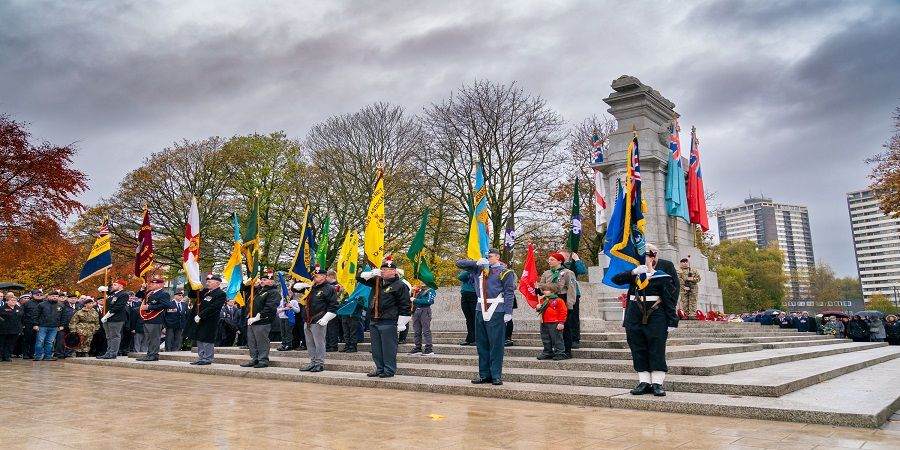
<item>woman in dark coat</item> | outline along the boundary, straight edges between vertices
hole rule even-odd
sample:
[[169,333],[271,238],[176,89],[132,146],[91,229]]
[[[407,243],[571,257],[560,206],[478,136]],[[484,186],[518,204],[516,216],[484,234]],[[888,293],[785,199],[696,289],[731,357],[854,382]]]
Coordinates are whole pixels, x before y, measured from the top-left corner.
[[885,328],[887,339],[886,337],[887,342],[891,345],[900,345],[900,321],[896,315],[890,315],[886,317]]
[[19,305],[14,295],[8,295],[0,308],[0,361],[7,362],[11,361],[12,350],[18,337],[23,331],[22,319],[23,315],[22,309]]
[[850,320],[846,329],[847,335],[850,338],[855,342],[869,342],[869,324],[859,316],[857,315]]

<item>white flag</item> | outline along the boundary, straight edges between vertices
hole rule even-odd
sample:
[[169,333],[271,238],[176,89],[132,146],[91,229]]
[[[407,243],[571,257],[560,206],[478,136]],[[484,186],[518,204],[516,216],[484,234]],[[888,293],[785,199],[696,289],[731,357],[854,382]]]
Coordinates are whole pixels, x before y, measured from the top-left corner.
[[202,288],[202,283],[200,278],[199,255],[200,238],[199,221],[199,216],[196,198],[192,197],[191,204],[187,219],[183,249],[183,266],[187,280],[191,285],[192,289],[198,290]]
[[594,195],[595,217],[595,225],[598,232],[602,232],[606,225],[607,219],[607,211],[605,180],[603,174],[600,170],[594,169],[594,183],[595,191]]

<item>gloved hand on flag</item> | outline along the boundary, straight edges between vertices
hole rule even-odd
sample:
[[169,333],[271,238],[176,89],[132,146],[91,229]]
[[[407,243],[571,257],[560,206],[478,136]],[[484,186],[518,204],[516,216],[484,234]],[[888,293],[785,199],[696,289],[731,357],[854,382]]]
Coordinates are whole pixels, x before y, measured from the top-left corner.
[[335,317],[336,317],[336,314],[332,312],[326,312],[322,318],[317,321],[317,324],[324,327],[327,326],[328,322]]
[[477,266],[483,269],[489,268],[491,266],[490,265],[489,261],[485,258],[480,258],[476,263]]
[[200,321],[200,317],[199,316],[195,316],[194,319],[195,323],[198,323],[198,325]]
[[311,288],[311,284],[302,282],[296,282],[292,287],[295,292],[301,292],[302,290]]
[[248,326],[253,324],[261,319],[259,313],[258,313],[253,317],[248,319],[247,324]]
[[512,320],[512,314],[505,314],[504,317],[504,323],[506,323]]
[[649,273],[649,268],[645,265],[641,265],[636,267],[631,271],[632,275],[638,275],[645,274]]
[[101,318],[101,322],[104,323],[105,323],[109,320],[108,319],[112,317],[112,313],[108,312]]
[[411,316],[399,316],[398,319],[397,328],[398,332],[401,332],[406,330],[407,329],[407,325],[411,320]]
[[101,292],[106,292],[108,291],[108,287],[104,285],[97,288],[98,291]]

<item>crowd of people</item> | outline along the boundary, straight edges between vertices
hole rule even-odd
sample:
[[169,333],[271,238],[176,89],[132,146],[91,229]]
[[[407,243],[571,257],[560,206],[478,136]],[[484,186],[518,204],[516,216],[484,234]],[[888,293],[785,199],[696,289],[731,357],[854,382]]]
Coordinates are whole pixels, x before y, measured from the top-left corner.
[[751,313],[743,313],[736,319],[745,322],[755,322],[765,325],[777,326],[783,329],[793,329],[799,332],[808,332],[834,336],[838,338],[851,339],[855,342],[887,342],[891,345],[900,345],[900,322],[897,315],[891,314],[886,315],[875,312],[863,312],[853,315],[849,315],[835,312],[819,314],[814,316],[807,311],[795,312],[790,313],[776,310],[761,310]]

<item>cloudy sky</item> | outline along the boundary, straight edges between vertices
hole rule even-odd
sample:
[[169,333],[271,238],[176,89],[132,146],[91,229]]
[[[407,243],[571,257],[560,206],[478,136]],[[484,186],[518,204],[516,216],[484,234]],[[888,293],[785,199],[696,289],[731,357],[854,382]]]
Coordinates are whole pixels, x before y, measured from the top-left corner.
[[696,124],[701,137],[706,190],[717,192],[716,205],[738,205],[751,192],[810,207],[815,255],[843,274],[856,274],[844,193],[867,185],[865,158],[878,151],[892,131],[891,112],[900,102],[900,6],[896,1],[796,1],[625,2],[577,1],[491,3],[486,1],[258,2],[209,1],[205,2],[100,1],[56,2],[0,0],[0,111],[30,123],[34,134],[58,143],[77,142],[80,152],[75,164],[91,176],[91,191],[82,198],[89,203],[111,194],[124,173],[140,164],[141,158],[178,140],[280,130],[301,138],[313,124],[331,115],[350,112],[376,100],[398,103],[416,112],[473,79],[515,82],[543,97],[571,123],[605,111],[610,81],[622,74],[635,75],[674,102],[685,129]]

